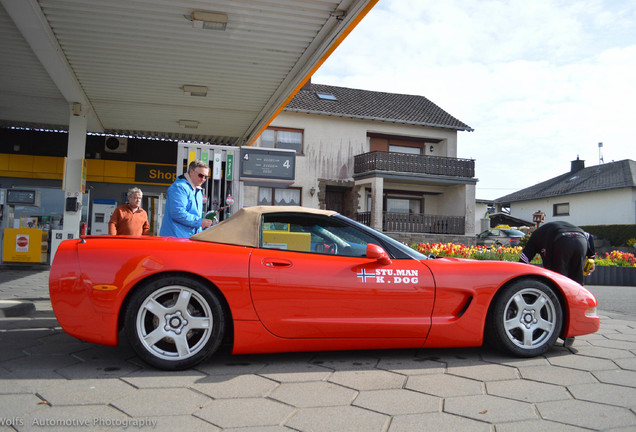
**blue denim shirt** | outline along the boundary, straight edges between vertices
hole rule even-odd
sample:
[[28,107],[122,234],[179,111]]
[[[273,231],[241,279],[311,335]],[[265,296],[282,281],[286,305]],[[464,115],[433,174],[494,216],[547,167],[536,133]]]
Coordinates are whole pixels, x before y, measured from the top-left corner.
[[168,189],[164,215],[160,231],[160,236],[171,236],[181,238],[188,238],[201,230],[203,203],[202,189],[198,188],[194,189],[188,180],[182,174]]

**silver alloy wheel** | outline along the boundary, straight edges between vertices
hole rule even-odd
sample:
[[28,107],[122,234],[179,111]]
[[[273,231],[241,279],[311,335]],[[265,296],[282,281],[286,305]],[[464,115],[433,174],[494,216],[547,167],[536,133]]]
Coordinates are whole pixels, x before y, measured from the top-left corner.
[[174,361],[186,359],[195,355],[205,348],[213,329],[213,314],[210,306],[204,297],[194,289],[187,286],[171,285],[152,292],[141,304],[136,315],[136,332],[141,345],[152,355],[161,359]]
[[549,340],[559,326],[555,303],[542,291],[535,288],[527,288],[519,291],[509,299],[504,308],[504,320],[503,324],[506,335],[513,344],[525,349],[530,349],[541,346]]

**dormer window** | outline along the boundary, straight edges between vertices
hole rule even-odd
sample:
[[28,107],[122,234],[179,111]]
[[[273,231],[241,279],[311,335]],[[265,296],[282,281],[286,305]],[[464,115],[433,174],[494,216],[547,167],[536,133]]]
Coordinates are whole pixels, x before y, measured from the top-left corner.
[[319,99],[332,101],[336,101],[338,100],[336,96],[331,93],[321,92],[316,92],[316,94]]

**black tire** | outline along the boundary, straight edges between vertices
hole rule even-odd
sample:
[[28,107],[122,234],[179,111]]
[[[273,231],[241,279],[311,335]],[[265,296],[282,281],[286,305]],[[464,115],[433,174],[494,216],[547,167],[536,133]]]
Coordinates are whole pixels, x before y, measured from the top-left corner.
[[147,363],[157,368],[167,370],[180,370],[189,368],[209,358],[218,348],[223,338],[226,324],[222,306],[217,296],[201,282],[187,277],[174,276],[149,282],[135,292],[131,298],[125,313],[125,334],[136,353]]
[[495,300],[488,321],[487,338],[491,345],[513,355],[521,357],[532,357],[543,354],[553,345],[560,334],[563,321],[563,316],[560,301],[551,288],[544,283],[536,280],[529,279],[516,281],[502,290]]

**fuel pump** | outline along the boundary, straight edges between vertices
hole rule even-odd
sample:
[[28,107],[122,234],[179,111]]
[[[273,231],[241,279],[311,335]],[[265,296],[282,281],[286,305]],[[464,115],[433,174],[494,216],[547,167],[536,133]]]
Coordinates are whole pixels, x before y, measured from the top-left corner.
[[204,190],[203,211],[205,217],[216,218],[219,222],[225,219],[242,207],[241,196],[235,198],[232,194],[233,189],[240,191],[238,180],[237,164],[234,163],[240,156],[240,149],[237,147],[180,142],[178,146],[177,167],[177,175],[183,174],[187,169],[188,164],[195,160],[202,160],[210,165],[210,176],[203,186]]

